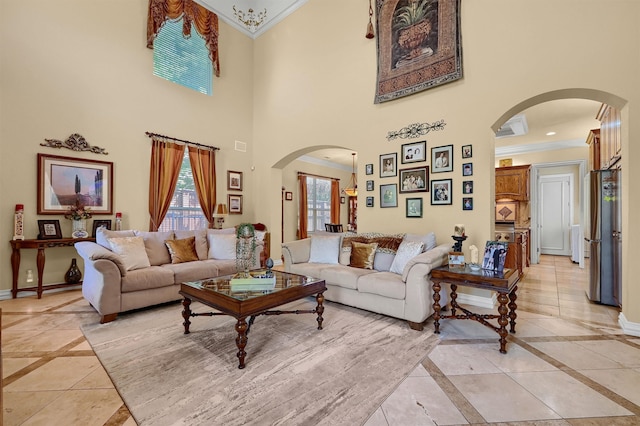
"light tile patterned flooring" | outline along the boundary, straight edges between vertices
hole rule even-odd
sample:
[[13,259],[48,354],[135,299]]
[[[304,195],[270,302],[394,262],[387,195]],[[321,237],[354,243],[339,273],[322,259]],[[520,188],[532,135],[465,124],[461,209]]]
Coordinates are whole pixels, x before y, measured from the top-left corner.
[[[517,333],[509,336],[506,356],[498,352],[497,334],[476,322],[441,320],[441,344],[404,380],[367,422],[366,426],[495,424],[540,425],[640,425],[640,338],[623,335],[617,323],[618,309],[589,303],[585,295],[587,275],[566,257],[543,256],[540,265],[531,265],[519,287]],[[98,321],[98,316],[82,297],[78,289],[59,292],[47,292],[40,301],[33,296],[1,301],[5,425],[132,425],[136,424],[79,329],[81,323]],[[424,332],[430,332],[432,324],[430,320]]]

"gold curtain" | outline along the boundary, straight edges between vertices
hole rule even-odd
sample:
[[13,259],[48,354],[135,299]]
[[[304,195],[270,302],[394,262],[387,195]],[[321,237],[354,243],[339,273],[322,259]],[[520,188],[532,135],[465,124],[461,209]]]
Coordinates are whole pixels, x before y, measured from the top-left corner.
[[191,34],[191,24],[193,24],[198,32],[204,39],[209,50],[209,56],[212,62],[215,75],[220,77],[220,70],[218,44],[219,35],[218,18],[216,14],[201,6],[192,0],[149,0],[149,6],[147,30],[147,47],[153,49],[153,41],[157,35],[165,21],[168,19],[176,20],[183,19],[183,34],[185,38],[189,38]]
[[330,215],[331,219],[331,223],[336,224],[340,224],[340,197],[339,180],[332,180],[331,185],[331,210]]
[[157,231],[169,209],[173,195],[183,159],[185,146],[160,140],[153,137],[152,142],[149,193],[149,197],[150,231]]
[[215,156],[215,151],[207,149],[199,149],[198,147],[190,146],[188,148],[190,162],[194,180],[196,192],[203,212],[209,223],[209,228],[214,228],[214,220],[213,216],[216,203],[216,179]]
[[308,237],[307,224],[307,218],[308,214],[307,205],[307,175],[298,175],[299,187],[299,220],[298,235],[299,239],[303,239]]

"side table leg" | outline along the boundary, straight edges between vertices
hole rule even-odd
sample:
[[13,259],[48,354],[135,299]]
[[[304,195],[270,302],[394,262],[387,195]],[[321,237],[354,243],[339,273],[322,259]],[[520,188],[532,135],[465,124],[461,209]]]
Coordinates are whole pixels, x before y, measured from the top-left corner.
[[182,316],[184,320],[183,324],[185,329],[184,334],[190,334],[189,327],[191,323],[189,319],[191,315],[190,305],[191,303],[191,299],[184,297],[183,302],[182,300],[183,307]]
[[20,249],[14,247],[12,250],[11,260],[12,270],[12,297],[14,300],[17,296],[18,290],[18,282],[20,262],[21,260]]
[[318,330],[322,330],[323,329],[322,324],[323,326],[323,319],[324,305],[323,307],[324,298],[323,293],[318,293],[316,297],[317,303],[316,311],[317,315]]
[[440,294],[441,286],[439,281],[432,279],[433,285],[432,284],[433,294],[433,298],[434,304],[433,302],[434,316],[434,334],[440,334],[439,328],[439,324],[440,314],[441,307],[439,303],[440,299]]
[[37,267],[38,280],[37,289],[37,298],[41,300],[43,289],[43,275],[45,263],[45,252],[44,248],[38,248],[37,253],[36,259]]
[[450,285],[451,289],[451,295],[450,293],[451,301],[450,303],[451,307],[451,315],[454,316],[456,315],[456,308],[458,307],[457,302],[457,286],[456,284],[452,284]]
[[497,331],[500,336],[499,343],[500,341],[500,352],[504,354],[506,353],[506,338],[508,334],[506,327],[508,323],[508,318],[507,314],[508,310],[506,306],[509,300],[509,299],[506,293],[500,292],[498,295],[498,300],[499,304],[498,311],[500,315],[498,319],[498,323],[500,326]]
[[245,369],[245,359],[246,353],[244,349],[246,346],[248,339],[246,333],[247,327],[246,318],[239,318],[235,327],[238,334],[236,340],[236,344],[238,349],[237,356],[239,360],[238,369]]
[[516,285],[512,291],[509,295],[510,302],[508,305],[509,309],[510,325],[510,332],[515,334],[516,330],[515,329],[517,314],[516,315],[517,304],[515,303],[517,299],[517,291],[518,287]]

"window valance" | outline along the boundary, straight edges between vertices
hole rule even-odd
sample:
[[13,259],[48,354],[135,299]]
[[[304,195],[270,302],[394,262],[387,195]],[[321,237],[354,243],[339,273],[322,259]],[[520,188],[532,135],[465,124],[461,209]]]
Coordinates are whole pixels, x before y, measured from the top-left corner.
[[191,24],[193,24],[198,32],[204,39],[209,50],[209,56],[212,62],[215,75],[220,77],[220,70],[218,48],[218,42],[219,32],[217,15],[192,0],[149,0],[148,26],[147,29],[147,47],[152,49],[154,40],[166,20],[170,19],[175,20],[183,18],[183,34],[187,39],[191,34]]

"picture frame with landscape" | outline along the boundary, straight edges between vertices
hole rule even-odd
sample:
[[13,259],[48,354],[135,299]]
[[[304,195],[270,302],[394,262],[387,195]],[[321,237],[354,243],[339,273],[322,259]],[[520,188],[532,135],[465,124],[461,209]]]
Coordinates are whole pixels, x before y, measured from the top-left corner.
[[418,162],[426,161],[426,141],[420,141],[411,143],[403,144],[401,148],[401,162],[402,164]]
[[81,205],[90,209],[92,215],[101,214],[112,214],[113,204],[113,163],[102,161],[51,155],[39,153],[37,157],[38,164],[37,189],[37,214],[66,214],[70,206]]
[[227,173],[227,190],[233,190],[242,191],[243,183],[243,173],[238,171],[234,171],[228,170]]
[[243,196],[235,194],[228,194],[227,197],[228,198],[227,202],[229,214],[243,214]]

